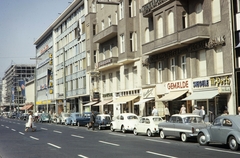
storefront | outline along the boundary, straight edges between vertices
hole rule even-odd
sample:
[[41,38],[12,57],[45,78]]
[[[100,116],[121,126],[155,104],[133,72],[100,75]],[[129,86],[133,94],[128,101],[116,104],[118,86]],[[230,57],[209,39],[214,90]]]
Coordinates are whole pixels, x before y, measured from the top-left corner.
[[168,105],[169,110],[171,115],[176,114],[178,114],[183,103],[186,106],[187,110],[188,113],[191,106],[191,105],[186,102],[182,101],[182,99],[189,95],[189,91],[191,88],[191,80],[189,79],[185,80],[182,80],[169,82],[165,83],[164,88],[165,86],[165,94],[160,96],[160,99],[157,100],[157,102],[162,102],[164,106],[165,105]]
[[207,115],[206,120],[207,121],[212,121],[215,117],[220,115],[223,114],[224,110],[228,110],[231,114],[232,109],[234,108],[230,105],[232,105],[231,92],[231,78],[228,76],[217,76],[219,77],[199,78],[195,79],[192,81],[193,87],[190,95],[182,100],[192,102],[192,104],[196,104],[200,109],[203,105]]

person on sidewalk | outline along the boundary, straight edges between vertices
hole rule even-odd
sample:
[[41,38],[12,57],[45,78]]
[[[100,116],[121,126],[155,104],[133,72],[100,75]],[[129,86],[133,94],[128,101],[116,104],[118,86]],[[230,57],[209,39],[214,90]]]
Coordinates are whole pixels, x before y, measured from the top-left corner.
[[168,107],[168,105],[166,105],[164,110],[165,118],[166,122],[168,122],[170,118],[170,113]]
[[155,106],[153,106],[152,115],[153,116],[159,116],[158,111]]
[[34,120],[33,113],[31,110],[29,113],[28,122],[26,124],[25,131],[27,132],[30,127],[32,130],[33,131],[35,131],[35,128],[33,128],[34,126],[33,122]]
[[87,129],[92,128],[92,130],[94,130],[95,116],[94,112],[92,111],[90,118],[90,122],[88,127],[89,128]]

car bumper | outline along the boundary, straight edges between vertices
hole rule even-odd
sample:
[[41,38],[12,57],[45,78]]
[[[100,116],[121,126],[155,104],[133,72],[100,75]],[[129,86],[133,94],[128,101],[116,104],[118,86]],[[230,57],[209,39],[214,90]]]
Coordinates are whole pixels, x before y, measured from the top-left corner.
[[189,136],[192,137],[197,137],[198,133],[190,133]]

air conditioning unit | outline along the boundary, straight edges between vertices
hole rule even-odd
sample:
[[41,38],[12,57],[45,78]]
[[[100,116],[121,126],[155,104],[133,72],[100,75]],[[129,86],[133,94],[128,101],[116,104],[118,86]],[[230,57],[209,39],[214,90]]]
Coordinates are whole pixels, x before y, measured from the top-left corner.
[[50,58],[52,58],[52,54],[50,52],[49,57]]

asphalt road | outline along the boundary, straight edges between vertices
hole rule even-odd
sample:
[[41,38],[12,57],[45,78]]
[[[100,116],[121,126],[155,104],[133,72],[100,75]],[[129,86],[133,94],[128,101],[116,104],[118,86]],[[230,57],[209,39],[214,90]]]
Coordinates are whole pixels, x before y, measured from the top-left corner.
[[209,146],[201,146],[194,140],[185,143],[180,141],[180,139],[176,138],[161,139],[160,137],[148,137],[144,135],[135,136],[131,133],[112,132],[109,130],[100,130],[96,129],[95,131],[89,130],[85,127],[69,126],[55,124],[41,123],[36,123],[37,128],[36,132],[24,132],[25,121],[5,118],[0,118],[0,157],[5,158],[78,158],[124,158],[155,158],[159,157],[166,158],[196,158],[200,157],[203,158],[211,158],[216,157],[220,158],[224,157],[235,158],[240,157],[240,151],[234,152],[229,149],[226,145],[216,144],[212,144]]

